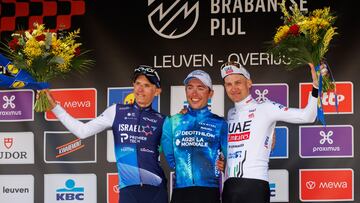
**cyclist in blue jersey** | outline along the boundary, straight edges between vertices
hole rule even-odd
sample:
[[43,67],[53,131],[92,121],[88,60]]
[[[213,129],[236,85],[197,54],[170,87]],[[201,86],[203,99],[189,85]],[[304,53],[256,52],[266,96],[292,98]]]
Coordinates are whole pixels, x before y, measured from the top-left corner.
[[108,128],[112,128],[114,136],[115,152],[119,177],[120,193],[119,203],[164,203],[168,202],[168,197],[166,179],[163,171],[158,161],[160,140],[164,116],[152,109],[151,105],[154,97],[161,93],[160,80],[159,76],[155,69],[149,66],[142,65],[134,70],[133,84],[135,100],[134,104],[115,104],[109,107],[98,117],[86,123],[76,120],[65,111],[61,106],[56,104],[49,91],[46,90],[49,100],[52,105],[52,111],[68,130],[81,139],[87,138]]
[[206,72],[199,70],[195,70],[188,75],[184,81],[186,96],[189,106],[188,111],[184,114],[178,114],[166,118],[163,127],[163,132],[161,140],[161,145],[168,164],[171,169],[175,170],[176,181],[171,200],[172,203],[197,203],[201,202],[212,203],[220,203],[219,179],[220,173],[216,166],[216,160],[218,160],[220,153],[226,154],[227,124],[224,119],[210,112],[208,108],[208,100],[212,97],[213,93],[211,78]]

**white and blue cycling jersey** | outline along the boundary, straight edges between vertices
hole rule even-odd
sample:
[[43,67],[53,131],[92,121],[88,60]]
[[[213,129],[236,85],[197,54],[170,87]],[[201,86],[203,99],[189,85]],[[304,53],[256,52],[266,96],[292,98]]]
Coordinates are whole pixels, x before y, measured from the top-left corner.
[[162,131],[162,127],[164,120],[164,116],[151,108],[151,104],[148,108],[141,108],[136,103],[129,105],[116,104],[109,107],[98,117],[86,123],[77,120],[70,116],[59,104],[52,110],[65,127],[76,136],[82,139],[93,135],[111,127],[113,131],[114,136],[115,152],[118,171],[120,188],[132,185],[140,185],[145,184],[159,186],[165,178],[164,173],[159,163],[159,148]]
[[220,173],[216,167],[216,161],[219,156],[221,150],[225,156],[227,147],[226,143],[227,139],[227,124],[224,119],[210,112],[207,106],[201,109],[195,110],[190,108],[186,114],[178,114],[166,118],[163,127],[163,132],[161,140],[161,145],[168,164],[173,169],[175,169],[176,179],[175,188],[181,188],[194,186],[211,187],[219,187],[219,177]]

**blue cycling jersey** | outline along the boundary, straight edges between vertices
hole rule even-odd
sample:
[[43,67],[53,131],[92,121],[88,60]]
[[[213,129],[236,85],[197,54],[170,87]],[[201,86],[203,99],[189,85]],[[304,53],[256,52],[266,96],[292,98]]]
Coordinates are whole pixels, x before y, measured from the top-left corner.
[[159,147],[164,116],[151,108],[151,106],[146,108],[141,108],[135,103],[135,104],[128,105],[116,104],[116,113],[112,127],[114,136],[115,152],[119,177],[120,188],[121,188],[131,185],[147,184],[157,186],[165,179],[164,173],[159,164]]
[[166,159],[170,167],[175,170],[176,176],[176,182],[175,187],[180,188],[193,186],[214,187],[219,187],[219,177],[220,173],[216,167],[216,161],[218,158],[220,151],[226,155],[227,139],[227,124],[224,119],[210,112],[207,106],[198,110],[191,109],[185,114],[177,114],[171,117],[167,117],[164,122],[161,143]]

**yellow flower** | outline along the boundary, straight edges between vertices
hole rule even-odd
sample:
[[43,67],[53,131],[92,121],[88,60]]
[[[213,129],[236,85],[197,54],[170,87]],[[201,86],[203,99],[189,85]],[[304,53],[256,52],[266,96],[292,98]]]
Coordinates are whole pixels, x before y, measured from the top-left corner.
[[37,57],[41,55],[42,55],[42,49],[41,44],[38,43],[35,38],[32,38],[27,41],[26,41],[25,45],[24,50],[25,55],[30,58]]
[[285,25],[280,27],[279,27],[274,37],[274,43],[277,44],[284,38],[285,38],[289,30],[289,26]]

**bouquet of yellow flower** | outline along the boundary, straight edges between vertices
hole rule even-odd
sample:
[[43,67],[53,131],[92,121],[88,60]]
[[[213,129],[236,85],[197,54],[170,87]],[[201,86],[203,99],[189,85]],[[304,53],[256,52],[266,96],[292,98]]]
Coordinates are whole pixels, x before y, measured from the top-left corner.
[[321,63],[325,63],[325,55],[328,50],[330,42],[337,33],[334,24],[336,17],[330,13],[330,8],[328,7],[321,9],[317,9],[305,15],[300,11],[296,3],[293,3],[291,13],[288,12],[285,5],[286,0],[282,0],[282,3],[279,4],[283,15],[284,24],[278,28],[269,51],[276,58],[288,59],[287,68],[291,70],[309,63],[315,64],[318,76],[322,77],[322,81],[319,87],[322,87],[322,91],[326,92],[335,88],[332,75],[328,65],[326,67],[323,71],[319,68]]
[[[94,63],[94,61],[83,57],[88,51],[81,52],[80,49],[81,43],[75,41],[79,38],[80,30],[78,29],[72,32],[65,33],[64,31],[59,31],[59,33],[51,32],[47,29],[46,29],[44,24],[34,24],[34,29],[20,32],[16,32],[12,34],[12,40],[2,49],[10,60],[12,62],[7,67],[10,72],[13,76],[17,76],[20,70],[26,73],[21,83],[16,86],[13,85],[9,87],[28,87],[25,84],[29,83],[29,88],[40,89],[48,88],[47,82],[59,76],[63,77],[68,73],[74,70],[82,73],[90,68]],[[50,105],[45,93],[40,91],[34,106],[34,110],[37,112],[44,112],[49,109]],[[43,84],[35,86],[31,85],[35,81]]]

